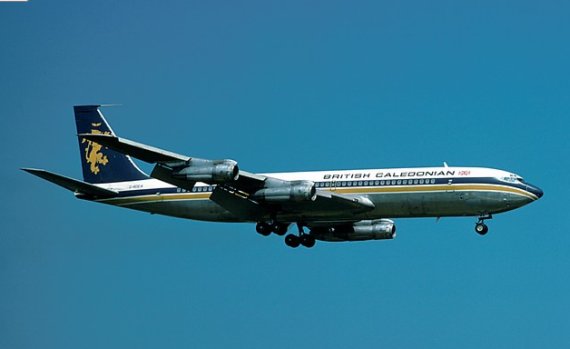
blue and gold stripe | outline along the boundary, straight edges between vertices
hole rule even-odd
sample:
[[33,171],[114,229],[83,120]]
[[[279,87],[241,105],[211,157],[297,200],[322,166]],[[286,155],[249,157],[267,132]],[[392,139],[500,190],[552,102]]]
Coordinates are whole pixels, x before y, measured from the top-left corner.
[[[509,183],[493,178],[450,178],[424,179],[423,184],[408,179],[405,185],[403,180],[397,179],[386,180],[352,181],[317,182],[318,189],[332,191],[342,194],[349,195],[418,193],[465,192],[471,191],[480,192],[499,192],[513,194],[525,197],[535,201],[543,195],[541,190],[529,184],[523,183]],[[173,187],[169,188],[135,190],[121,192],[117,198],[103,199],[97,201],[115,205],[131,205],[151,202],[193,200],[208,200],[215,186],[194,187],[193,192],[180,192],[180,188]]]

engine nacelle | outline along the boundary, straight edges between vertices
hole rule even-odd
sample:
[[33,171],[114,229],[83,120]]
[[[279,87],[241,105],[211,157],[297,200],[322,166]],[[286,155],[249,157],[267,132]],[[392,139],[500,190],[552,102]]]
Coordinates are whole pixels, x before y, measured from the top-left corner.
[[217,183],[221,184],[230,181],[237,180],[239,176],[239,168],[236,161],[227,159],[223,160],[206,160],[193,158],[186,163],[184,167],[177,167],[172,173],[172,178],[182,179],[195,182]]
[[272,202],[276,203],[292,201],[292,202],[309,201],[315,201],[317,194],[316,188],[314,183],[310,181],[293,181],[272,187],[260,189],[252,195],[252,199],[268,202]]
[[317,240],[336,242],[343,241],[353,241],[376,240],[393,239],[396,235],[396,227],[393,221],[388,219],[371,220],[357,222],[352,225],[344,225],[332,227],[317,227],[310,230],[313,235]]

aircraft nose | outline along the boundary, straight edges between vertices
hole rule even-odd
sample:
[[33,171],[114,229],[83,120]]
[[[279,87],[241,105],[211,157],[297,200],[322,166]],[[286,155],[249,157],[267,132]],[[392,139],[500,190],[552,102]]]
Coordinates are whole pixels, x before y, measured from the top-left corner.
[[541,198],[543,195],[544,194],[542,190],[538,187],[533,185],[527,184],[528,191],[532,193],[538,197],[539,198]]

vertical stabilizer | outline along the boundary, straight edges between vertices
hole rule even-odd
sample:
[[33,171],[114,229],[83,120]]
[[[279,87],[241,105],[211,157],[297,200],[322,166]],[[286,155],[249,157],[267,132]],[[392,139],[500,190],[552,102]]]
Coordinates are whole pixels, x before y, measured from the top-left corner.
[[[83,176],[84,181],[90,183],[102,183],[119,182],[141,180],[150,178],[146,174],[139,169],[128,155],[123,154],[107,148],[97,143],[78,137],[80,152]],[[99,109],[100,105],[86,105],[84,106],[74,106],[77,133],[105,134],[114,135],[114,133],[105,119]]]

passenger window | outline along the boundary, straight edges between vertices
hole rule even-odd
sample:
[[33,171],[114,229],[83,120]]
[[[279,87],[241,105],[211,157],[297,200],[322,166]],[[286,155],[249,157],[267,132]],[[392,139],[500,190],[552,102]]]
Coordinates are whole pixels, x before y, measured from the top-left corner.
[[406,185],[407,185],[408,180],[407,182],[407,180],[403,180],[403,184]]
[[380,185],[384,186],[385,185],[385,181],[381,181],[380,184]]
[[379,182],[377,179],[374,183],[375,186],[379,186]]
[[368,186],[368,181],[364,181],[363,184],[364,186]]
[[401,179],[400,181],[399,179],[397,182],[398,185],[401,185],[402,183]]
[[363,181],[362,183],[362,181],[358,181],[358,186],[362,186]]
[[342,181],[341,184],[341,186],[344,186],[342,187],[346,186],[346,182],[344,181]]
[[424,184],[424,180],[422,179],[420,179],[419,182],[419,184]]
[[414,184],[418,184],[418,180],[416,178],[414,181]]
[[330,182],[325,182],[325,187],[330,187]]

